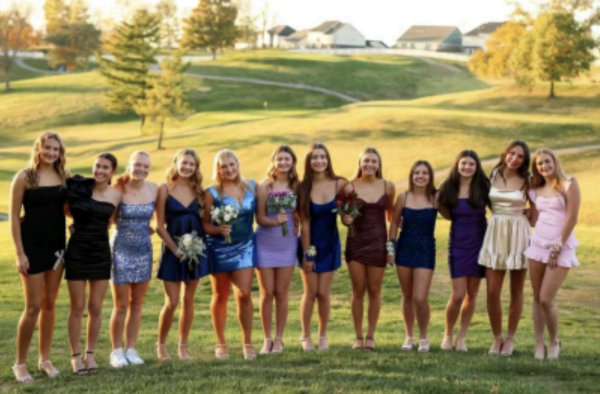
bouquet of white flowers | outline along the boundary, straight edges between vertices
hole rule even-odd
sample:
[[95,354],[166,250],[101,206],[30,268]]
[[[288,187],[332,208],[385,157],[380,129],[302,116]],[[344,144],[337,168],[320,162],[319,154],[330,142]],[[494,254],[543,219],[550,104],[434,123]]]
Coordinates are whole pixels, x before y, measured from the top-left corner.
[[200,264],[200,256],[205,256],[204,252],[206,248],[205,244],[202,239],[195,230],[190,233],[182,235],[184,236],[175,237],[178,246],[176,252],[182,255],[182,261],[187,260],[190,271],[193,270],[193,264]]
[[[226,205],[219,207],[213,206],[211,210],[211,219],[215,222],[220,226],[225,225],[230,225],[230,226],[234,224],[239,214],[239,210],[235,207],[231,205]],[[232,236],[228,235],[224,238],[226,243],[231,243],[231,237]]]
[[[293,191],[282,191],[272,190],[269,194],[267,200],[267,208],[268,212],[273,213],[285,213],[287,210],[294,209],[296,202],[297,198]],[[287,222],[283,222],[285,223],[281,223],[282,232],[282,236],[288,236],[288,226]]]

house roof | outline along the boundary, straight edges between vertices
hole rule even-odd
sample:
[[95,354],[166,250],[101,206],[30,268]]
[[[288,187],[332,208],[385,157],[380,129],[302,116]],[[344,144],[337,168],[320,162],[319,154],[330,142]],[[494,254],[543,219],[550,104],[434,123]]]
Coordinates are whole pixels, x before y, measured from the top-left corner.
[[311,30],[311,31],[316,32],[321,32],[325,34],[331,34],[338,30],[345,25],[345,24],[339,21],[328,21],[324,22],[320,25],[312,29]]
[[490,34],[494,32],[501,27],[507,23],[505,22],[489,22],[479,26],[471,31],[465,34],[465,36],[478,36],[481,34]]
[[377,40],[367,40],[366,42],[366,46],[368,47],[372,47],[378,45],[380,45],[384,47],[384,48],[388,48],[387,43],[386,45],[383,41]]
[[458,27],[452,26],[411,26],[397,41],[442,41],[452,33],[453,31],[458,29]]
[[285,38],[286,41],[293,42],[297,42],[302,40],[307,37],[309,30],[299,30],[301,31],[297,31],[290,35]]
[[289,36],[296,32],[296,30],[291,27],[287,25],[279,25],[267,31],[271,35],[275,35],[285,37]]

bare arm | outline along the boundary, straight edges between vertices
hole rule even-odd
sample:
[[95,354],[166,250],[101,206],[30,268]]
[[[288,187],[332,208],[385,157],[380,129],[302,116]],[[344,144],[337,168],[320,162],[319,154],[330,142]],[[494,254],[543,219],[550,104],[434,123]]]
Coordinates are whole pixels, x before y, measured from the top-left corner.
[[565,223],[562,230],[561,241],[562,244],[567,243],[566,242],[572,233],[576,224],[577,224],[581,200],[581,195],[580,188],[576,179],[572,178],[571,184],[568,190],[566,200],[566,212],[567,214]]
[[166,225],[165,208],[167,200],[168,194],[167,190],[167,186],[163,184],[159,189],[156,201],[155,209],[156,215],[156,231],[163,242],[168,249],[175,254],[177,250],[177,245],[170,235],[167,231],[165,225]]
[[389,233],[388,238],[390,240],[396,240],[398,235],[399,224],[404,204],[404,198],[405,194],[403,193],[398,196],[393,211],[392,219],[390,223]]
[[202,224],[205,232],[210,235],[218,235],[227,236],[231,231],[231,226],[216,226],[212,223],[211,210],[214,205],[214,200],[212,194],[208,191],[206,191],[204,200],[205,200],[204,212],[202,220]]
[[[257,220],[258,224],[264,227],[274,227],[279,225],[281,223],[279,221],[268,217],[267,214],[267,209],[268,189],[268,182],[264,181],[258,186],[257,197]],[[287,214],[283,213],[285,214],[287,221]]]
[[21,171],[14,176],[10,191],[10,204],[9,217],[12,237],[16,252],[17,257],[16,261],[16,265],[19,272],[26,276],[30,266],[22,244],[20,215],[23,202],[23,198],[27,183],[25,171]]
[[395,186],[393,182],[386,182],[387,205],[386,209],[387,213],[387,218],[388,222],[392,222],[394,217],[395,211],[394,201],[395,197]]
[[447,207],[440,203],[440,192],[439,190],[436,194],[436,203],[438,207],[438,211],[444,219],[449,220],[451,220],[451,216],[449,211]]
[[539,216],[539,212],[534,202],[530,200],[530,214],[528,218],[530,226],[534,228],[536,224]]

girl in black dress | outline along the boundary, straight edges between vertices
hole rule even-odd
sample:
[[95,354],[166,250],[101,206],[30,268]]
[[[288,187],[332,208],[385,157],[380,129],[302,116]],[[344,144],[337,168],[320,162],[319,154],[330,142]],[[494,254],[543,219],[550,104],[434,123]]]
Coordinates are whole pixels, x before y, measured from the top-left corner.
[[[39,369],[44,371],[49,377],[56,377],[59,373],[53,366],[49,358],[55,318],[55,301],[59,291],[62,274],[62,257],[65,247],[65,221],[64,206],[66,199],[66,190],[64,186],[68,173],[65,169],[65,149],[59,136],[51,131],[39,136],[35,142],[28,167],[17,173],[11,186],[10,207],[10,223],[12,236],[16,251],[16,267],[20,274],[24,290],[25,308],[17,329],[17,357],[13,369],[16,379],[21,383],[28,383],[33,380],[27,369],[26,363],[27,355],[37,320],[39,319]],[[25,214],[21,221],[20,216],[22,207]]]
[[[68,320],[68,331],[72,354],[71,360],[74,372],[78,374],[96,372],[98,368],[93,355],[101,326],[101,310],[111,274],[111,254],[109,242],[109,223],[121,201],[121,192],[109,185],[117,167],[117,159],[111,153],[102,153],[96,158],[93,168],[93,178],[87,178],[77,175],[67,180],[69,214],[73,217],[73,229],[65,255],[65,268],[70,296],[70,312]],[[89,282],[88,316],[85,367],[81,358],[80,345],[82,321],[86,303],[86,286]]]

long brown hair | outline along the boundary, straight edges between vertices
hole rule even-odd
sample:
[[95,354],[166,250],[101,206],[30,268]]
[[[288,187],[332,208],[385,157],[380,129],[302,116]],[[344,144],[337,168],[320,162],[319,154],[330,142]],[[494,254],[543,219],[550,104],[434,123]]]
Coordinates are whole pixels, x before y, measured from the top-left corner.
[[468,203],[474,208],[482,208],[486,206],[490,206],[489,193],[491,185],[489,180],[482,169],[481,162],[476,152],[469,150],[463,150],[457,156],[451,169],[449,178],[444,182],[440,188],[440,203],[444,206],[450,209],[454,208],[458,204],[460,185],[460,180],[461,176],[458,170],[460,160],[466,157],[472,158],[476,163],[476,171],[471,180],[469,194]]
[[224,149],[216,153],[213,164],[213,186],[217,191],[220,199],[222,199],[223,193],[223,189],[221,176],[220,171],[220,163],[223,158],[230,158],[234,159],[238,166],[238,173],[235,182],[236,186],[245,194],[246,190],[250,190],[256,196],[256,190],[252,186],[246,179],[242,177],[241,173],[241,169],[240,162],[236,154],[232,150]]
[[506,183],[504,176],[504,171],[506,167],[506,158],[508,154],[513,148],[517,147],[521,147],[524,152],[524,158],[523,162],[519,168],[518,167],[517,174],[525,181],[521,190],[525,189],[526,191],[528,188],[530,175],[529,170],[530,165],[531,161],[531,157],[530,150],[528,146],[525,142],[518,140],[514,140],[509,143],[504,149],[501,154],[499,161],[496,165],[492,170],[490,174],[490,179],[493,175],[495,171],[498,176],[499,174]]
[[38,172],[40,165],[40,156],[43,150],[44,145],[49,139],[53,139],[59,143],[59,157],[53,164],[53,168],[60,177],[64,185],[66,174],[65,167],[66,163],[65,154],[65,147],[59,135],[53,132],[45,132],[36,139],[33,146],[29,162],[25,172],[28,182],[32,188],[38,187],[39,181]]
[[568,178],[563,170],[562,165],[560,161],[554,152],[548,148],[540,148],[533,154],[532,159],[532,175],[531,188],[535,189],[543,186],[546,184],[546,180],[539,172],[537,168],[537,159],[543,154],[547,154],[553,159],[554,163],[555,173],[554,188],[560,192],[565,193],[561,187],[561,181],[566,181]]
[[202,185],[203,179],[200,167],[201,163],[200,158],[196,151],[190,148],[184,148],[177,151],[173,158],[172,164],[168,169],[166,175],[166,182],[173,187],[175,180],[179,177],[178,170],[178,160],[184,156],[188,155],[194,158],[196,165],[194,174],[191,179],[196,195],[196,199],[199,206],[199,212],[202,213],[204,204],[204,189]]
[[428,161],[424,160],[417,160],[412,166],[409,172],[409,185],[408,192],[414,192],[415,187],[416,187],[414,183],[413,176],[417,168],[422,165],[426,167],[430,177],[429,181],[425,188],[425,195],[431,199],[435,196],[436,192],[435,184],[434,179],[434,173],[433,169],[431,165]]
[[[99,154],[96,158],[96,160],[102,159],[107,160],[111,163],[112,170],[116,172],[118,165],[118,161],[116,157],[112,154],[107,152],[104,152]],[[110,186],[112,182],[112,176],[108,183]]]
[[130,156],[129,161],[124,173],[119,177],[117,179],[115,183],[115,187],[125,190],[126,184],[130,182],[131,176],[132,165],[135,161],[138,156],[145,156],[150,159],[149,153],[139,150],[135,150]]
[[379,163],[379,167],[375,175],[377,179],[383,179],[382,172],[382,158],[379,152],[376,148],[372,147],[367,147],[360,152],[358,159],[357,168],[353,177],[353,181],[361,177],[362,177],[361,161],[364,156],[369,153],[374,154],[377,156]]
[[267,171],[267,176],[269,179],[271,184],[275,182],[277,174],[277,156],[281,153],[288,153],[292,158],[293,164],[291,169],[288,175],[288,186],[291,190],[297,185],[299,178],[296,167],[297,165],[297,157],[291,147],[287,145],[281,145],[273,151],[271,157],[271,161],[269,167]]
[[333,169],[331,157],[329,152],[325,145],[321,143],[312,143],[309,147],[305,157],[304,170],[304,176],[300,184],[298,193],[300,209],[299,210],[300,215],[305,218],[310,218],[310,196],[313,186],[314,172],[311,165],[312,156],[315,150],[320,149],[324,151],[327,159],[327,165],[325,172],[328,177],[335,180],[343,178],[336,175]]

